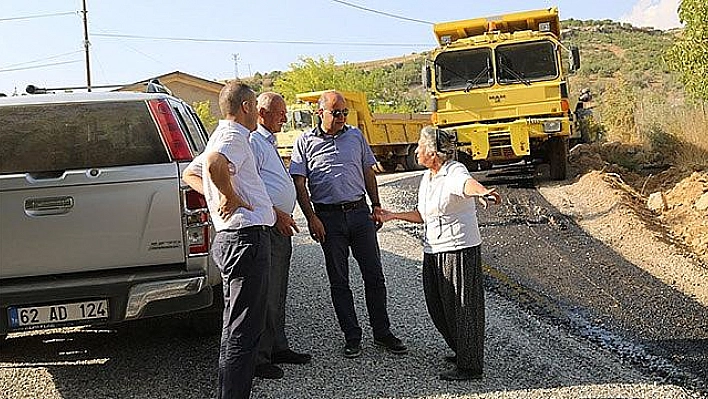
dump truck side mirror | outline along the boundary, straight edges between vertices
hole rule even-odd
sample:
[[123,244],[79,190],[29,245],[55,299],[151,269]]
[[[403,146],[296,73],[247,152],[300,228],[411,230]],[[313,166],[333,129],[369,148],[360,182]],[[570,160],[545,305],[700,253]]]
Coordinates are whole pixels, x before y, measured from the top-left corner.
[[422,69],[422,82],[424,87],[427,88],[431,88],[431,70],[430,66],[426,61]]
[[571,46],[570,49],[570,64],[569,68],[571,72],[575,72],[579,70],[581,65],[579,48],[576,46]]

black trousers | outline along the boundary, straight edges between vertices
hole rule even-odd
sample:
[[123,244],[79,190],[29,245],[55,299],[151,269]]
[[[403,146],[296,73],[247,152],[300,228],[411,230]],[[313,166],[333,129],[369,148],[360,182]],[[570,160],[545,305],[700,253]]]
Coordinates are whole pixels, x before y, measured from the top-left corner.
[[316,211],[325,228],[325,240],[322,245],[335,313],[346,340],[361,340],[362,332],[357,319],[352,293],[349,283],[349,249],[357,262],[364,282],[365,298],[370,323],[375,340],[390,334],[390,323],[387,311],[387,296],[375,226],[371,219],[368,206],[345,211]]
[[485,319],[483,279],[480,245],[456,251],[433,254],[424,254],[423,267],[423,285],[428,311],[434,324],[450,348],[457,354],[457,367],[481,374],[483,370]]
[[281,234],[276,227],[270,227],[269,232],[271,244],[271,265],[268,282],[265,327],[259,345],[259,352],[256,359],[256,364],[262,364],[271,363],[271,355],[276,352],[288,350],[289,345],[285,330],[286,302],[292,251],[292,238]]
[[218,399],[246,399],[250,397],[258,345],[263,330],[266,307],[266,292],[270,262],[270,236],[267,230],[259,228],[248,228],[239,230],[217,233],[212,244],[212,256],[221,273],[224,293],[224,301],[223,324],[219,355],[219,386]]

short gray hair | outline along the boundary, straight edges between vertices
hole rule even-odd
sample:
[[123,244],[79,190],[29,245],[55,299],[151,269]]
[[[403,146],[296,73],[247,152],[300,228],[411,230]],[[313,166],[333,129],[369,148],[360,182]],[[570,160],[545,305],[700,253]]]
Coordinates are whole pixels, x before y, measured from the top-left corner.
[[436,154],[441,161],[444,162],[450,159],[454,159],[455,155],[456,147],[453,135],[446,132],[433,126],[426,126],[421,129],[420,136],[420,143],[424,146],[426,150],[434,150]]
[[266,111],[270,111],[272,106],[276,102],[281,102],[285,105],[285,101],[281,95],[277,93],[273,92],[262,92],[257,98],[257,109],[260,110],[262,109]]

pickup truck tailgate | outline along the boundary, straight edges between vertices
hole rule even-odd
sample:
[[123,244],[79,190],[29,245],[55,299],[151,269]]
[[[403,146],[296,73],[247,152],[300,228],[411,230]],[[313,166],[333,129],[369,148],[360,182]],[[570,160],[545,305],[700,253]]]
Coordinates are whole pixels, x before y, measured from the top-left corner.
[[26,277],[165,264],[182,264],[185,260],[181,214],[178,169],[175,163],[101,168],[69,171],[47,178],[29,174],[16,174],[0,175],[0,278]]

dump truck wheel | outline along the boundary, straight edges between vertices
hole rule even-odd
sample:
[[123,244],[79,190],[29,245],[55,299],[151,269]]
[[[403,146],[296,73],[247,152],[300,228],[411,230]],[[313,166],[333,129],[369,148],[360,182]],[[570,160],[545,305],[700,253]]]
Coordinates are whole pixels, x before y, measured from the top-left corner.
[[457,151],[457,160],[461,163],[470,171],[474,172],[479,170],[479,162],[475,161],[472,156],[467,153],[461,151]]
[[410,146],[408,153],[405,158],[404,166],[406,171],[419,170],[425,168],[417,162],[417,157],[415,152],[418,146]]
[[567,178],[567,168],[568,146],[568,140],[565,138],[550,138],[547,144],[547,153],[550,169],[550,176],[552,180],[563,180]]
[[396,170],[397,164],[395,161],[389,161],[380,161],[375,164],[375,171],[381,173],[392,172]]

